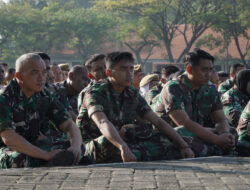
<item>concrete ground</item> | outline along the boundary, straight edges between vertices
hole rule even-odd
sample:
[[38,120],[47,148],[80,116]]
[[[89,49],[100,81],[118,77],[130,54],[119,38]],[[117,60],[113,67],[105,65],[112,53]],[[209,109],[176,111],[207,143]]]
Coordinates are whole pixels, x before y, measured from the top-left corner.
[[236,157],[207,157],[205,158],[201,158],[172,161],[159,161],[151,162],[107,164],[92,165],[83,167],[62,167],[50,168],[6,169],[0,170],[0,190],[11,189],[39,190],[68,189],[89,189],[93,190],[104,189],[116,190],[139,189],[168,189],[166,190],[187,189],[193,190],[200,189],[212,190],[235,189],[250,189],[250,158]]

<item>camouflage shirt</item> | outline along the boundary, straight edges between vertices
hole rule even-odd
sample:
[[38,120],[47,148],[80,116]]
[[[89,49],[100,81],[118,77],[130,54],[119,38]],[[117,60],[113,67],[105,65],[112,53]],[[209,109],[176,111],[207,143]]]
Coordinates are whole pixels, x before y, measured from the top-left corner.
[[62,103],[63,103],[67,110],[72,110],[77,114],[78,114],[77,103],[77,99],[78,95],[74,95],[74,96],[67,95],[66,86],[66,81],[64,81],[64,82],[52,84],[49,85],[49,89],[58,100]]
[[[1,90],[0,97],[0,132],[8,129],[12,129],[31,143],[35,143],[41,131],[46,137],[50,133],[48,123],[48,119],[58,126],[70,118],[69,114],[65,109],[63,105],[55,98],[51,94],[45,87],[43,91],[35,93],[32,97],[28,98],[24,94],[16,80],[12,80],[5,89]],[[5,146],[1,140],[0,142],[0,147]]]
[[87,87],[86,87],[79,93],[77,101],[77,107],[79,112],[81,107],[81,106],[83,102],[84,94],[85,96],[86,90],[87,92],[89,88],[95,84],[94,80],[93,82],[92,80],[88,85]]
[[151,104],[155,103],[155,97],[159,94],[160,94],[161,91],[163,87],[163,85],[160,81],[159,84],[156,86],[155,86],[146,93],[145,98],[145,99],[149,105],[153,105]]
[[130,86],[124,89],[123,93],[120,96],[116,93],[108,79],[106,79],[99,83],[94,84],[85,94],[83,102],[81,106],[77,120],[77,125],[81,130],[83,137],[85,143],[102,135],[99,130],[92,120],[90,119],[92,114],[96,112],[104,112],[106,116],[113,125],[119,130],[122,126],[122,125],[135,123],[136,117],[137,115],[143,117],[145,113],[151,110],[147,103],[141,96],[138,91],[134,87]]
[[249,142],[250,142],[250,100],[242,112],[237,129],[237,131],[239,136],[239,140],[245,140]]
[[223,109],[226,117],[228,121],[231,126],[236,128],[238,124],[238,123],[241,113],[247,104],[249,100],[248,96],[244,95],[237,87],[234,87],[232,88],[222,95],[221,100],[223,105]]
[[157,102],[151,106],[156,113],[167,121],[174,126],[176,126],[171,120],[167,114],[175,110],[185,110],[191,120],[196,122],[205,127],[211,127],[211,118],[210,114],[215,111],[223,108],[221,103],[219,94],[215,86],[209,83],[203,86],[198,90],[193,90],[189,81],[187,77],[186,73],[184,73],[175,80],[168,81],[163,88],[160,94],[157,99]]
[[223,94],[227,91],[233,87],[233,81],[231,79],[227,79],[227,80],[220,84],[218,88],[218,92],[222,94]]

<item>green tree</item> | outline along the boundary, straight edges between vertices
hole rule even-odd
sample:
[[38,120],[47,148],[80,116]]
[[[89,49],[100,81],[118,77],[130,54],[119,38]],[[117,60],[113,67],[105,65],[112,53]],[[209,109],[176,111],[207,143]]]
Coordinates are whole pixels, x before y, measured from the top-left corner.
[[[174,63],[174,61],[180,62],[184,55],[190,50],[192,46],[195,42],[208,28],[212,26],[213,20],[218,12],[221,8],[220,4],[216,3],[216,1],[199,0],[195,1],[191,0],[142,0],[135,1],[131,0],[102,0],[98,2],[98,5],[112,11],[118,11],[126,15],[134,15],[135,17],[147,19],[152,25],[156,30],[152,31],[154,36],[159,40],[157,41],[163,42],[165,47],[167,56],[170,61]],[[175,35],[181,35],[185,44],[185,48],[181,52],[179,55],[173,55],[172,50],[173,39],[177,36]],[[175,60],[174,57],[178,58]]]

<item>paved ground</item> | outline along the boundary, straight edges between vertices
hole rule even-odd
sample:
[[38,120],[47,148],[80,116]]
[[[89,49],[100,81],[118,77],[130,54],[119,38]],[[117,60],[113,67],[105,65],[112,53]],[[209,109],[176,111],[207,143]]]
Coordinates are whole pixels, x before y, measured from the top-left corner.
[[138,163],[120,164],[94,165],[86,167],[74,167],[52,168],[18,169],[0,170],[0,190],[9,189],[42,190],[65,189],[91,189],[95,190],[100,189],[120,190],[131,189],[188,189],[192,190],[201,189],[211,190],[236,189],[250,189],[250,158],[224,157],[211,157],[209,158],[203,158],[187,160],[151,162]]

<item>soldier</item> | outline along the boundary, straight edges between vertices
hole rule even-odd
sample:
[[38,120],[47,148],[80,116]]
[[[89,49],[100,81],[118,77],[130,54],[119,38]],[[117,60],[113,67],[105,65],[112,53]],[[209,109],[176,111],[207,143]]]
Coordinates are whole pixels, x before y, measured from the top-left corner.
[[9,68],[5,75],[5,84],[7,85],[9,82],[10,81],[15,77],[15,69],[13,68]]
[[170,76],[175,73],[179,71],[180,69],[177,67],[173,65],[167,65],[167,66],[162,68],[161,76],[162,76],[161,80],[157,86],[155,86],[151,89],[150,89],[148,93],[146,94],[145,99],[150,106],[157,101],[156,95],[158,97],[157,95],[160,94],[161,91],[164,85],[169,79]]
[[[125,52],[114,52],[107,55],[106,60],[106,73],[109,78],[92,86],[86,93],[77,120],[77,124],[80,128],[83,135],[83,139],[87,144],[87,153],[93,158],[96,163],[124,161],[122,162],[154,160],[159,159],[181,158],[180,153],[184,157],[193,157],[193,153],[182,138],[165,122],[154,114],[147,104],[136,89],[131,86],[134,68],[133,64],[134,60],[131,53]],[[143,124],[139,123],[138,118],[144,119],[155,125],[160,130],[152,132],[152,127],[148,124]],[[177,147],[173,146],[168,137],[174,142]]]
[[239,136],[237,146],[238,152],[240,156],[250,156],[250,100],[242,112],[241,116],[240,117],[239,123],[237,127],[237,131]]
[[102,80],[106,78],[105,68],[106,70],[105,61],[105,55],[101,54],[93,54],[85,63],[85,65],[88,71],[88,77],[92,80],[87,87],[83,89],[80,93],[78,97],[78,111],[79,111],[82,104],[84,95],[87,90],[94,84],[97,82]]
[[216,87],[217,88],[218,88],[219,82],[219,78],[218,73],[214,70],[213,69],[212,74],[210,80],[210,82],[214,84]]
[[[219,94],[216,89],[216,87],[209,82],[213,67],[214,58],[211,55],[204,51],[196,48],[193,52],[188,53],[185,57],[184,62],[186,65],[186,72],[178,77],[176,80],[169,81],[164,87],[155,105],[152,106],[154,111],[164,118],[172,121],[173,125],[178,126],[176,129],[179,134],[187,141],[194,151],[196,156],[206,156],[215,154],[217,147],[224,150],[234,147],[234,136],[229,133],[229,127],[227,121],[223,112]],[[208,124],[211,116],[216,127],[215,129],[206,128]],[[210,145],[206,143],[204,143],[209,141]]]
[[66,106],[70,111],[73,121],[75,121],[78,114],[77,101],[78,96],[81,91],[87,86],[89,81],[88,76],[87,70],[85,66],[76,65],[71,68],[68,74],[66,81],[59,83],[53,85],[54,89],[53,95],[58,98],[59,101],[64,102],[65,105],[67,101],[68,106]]
[[4,87],[5,85],[5,70],[3,66],[1,64],[0,67],[0,89]]
[[[78,163],[82,154],[84,151],[84,147],[82,143],[82,138],[79,130],[71,119],[68,113],[64,108],[44,87],[46,76],[46,69],[45,64],[38,54],[33,53],[29,53],[23,55],[16,60],[16,79],[12,80],[5,89],[2,90],[0,96],[0,134],[1,138],[0,145],[0,168],[23,167],[31,167],[57,165],[70,165]],[[47,117],[50,120],[62,131],[68,134],[70,141],[58,142],[52,142],[51,140],[49,126],[46,127],[42,126]]]
[[235,64],[231,66],[230,69],[230,79],[228,79],[219,85],[218,90],[221,94],[223,94],[228,90],[233,87],[233,80],[236,74],[240,71],[244,69],[246,69],[244,65],[240,64]]
[[142,97],[146,97],[145,96],[148,92],[150,90],[154,87],[158,85],[159,83],[159,75],[157,74],[151,74],[147,75],[144,77],[143,78],[140,82],[140,93]]
[[236,75],[233,82],[234,86],[229,90],[223,94],[221,98],[223,106],[223,109],[227,119],[230,125],[231,126],[236,128],[238,125],[239,120],[241,113],[247,104],[249,100],[250,96],[250,70],[243,70],[236,74]]
[[63,80],[63,74],[61,69],[58,65],[54,64],[51,65],[51,70],[53,71],[55,78],[55,82],[62,82]]
[[139,90],[140,86],[139,87],[140,82],[144,76],[144,74],[142,70],[142,66],[139,64],[135,65],[134,66],[134,77],[132,81],[132,85],[135,86],[133,87]]

